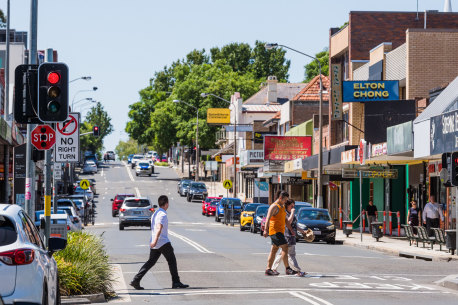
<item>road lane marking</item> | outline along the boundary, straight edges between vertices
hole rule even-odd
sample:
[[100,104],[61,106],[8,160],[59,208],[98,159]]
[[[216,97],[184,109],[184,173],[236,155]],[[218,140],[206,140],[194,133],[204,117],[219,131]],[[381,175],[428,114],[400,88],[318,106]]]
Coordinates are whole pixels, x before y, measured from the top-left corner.
[[132,175],[131,171],[128,166],[126,162],[125,164],[124,160],[123,163],[130,178],[132,182],[136,182],[135,181]]
[[321,304],[312,300],[308,297],[298,292],[289,292],[289,294],[293,296],[301,299],[309,303],[309,304],[316,305],[321,305]]
[[105,176],[104,175],[104,171],[102,167],[101,173],[101,177]]
[[136,193],[137,197],[141,197],[141,195],[139,189],[136,187],[134,188]]
[[169,230],[169,234],[174,237],[178,238],[187,243],[193,247],[197,250],[202,253],[208,253],[210,254],[215,253],[210,251],[201,245],[184,236],[178,234],[174,232]]

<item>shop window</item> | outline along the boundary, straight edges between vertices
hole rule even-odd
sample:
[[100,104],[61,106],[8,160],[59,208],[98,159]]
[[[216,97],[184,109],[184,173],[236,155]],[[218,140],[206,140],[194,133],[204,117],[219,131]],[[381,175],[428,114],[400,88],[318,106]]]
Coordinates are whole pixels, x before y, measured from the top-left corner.
[[349,139],[349,126],[346,122],[350,121],[349,120],[349,112],[347,111],[348,112],[344,112],[342,118],[343,118],[342,125],[342,136],[343,142],[348,141]]

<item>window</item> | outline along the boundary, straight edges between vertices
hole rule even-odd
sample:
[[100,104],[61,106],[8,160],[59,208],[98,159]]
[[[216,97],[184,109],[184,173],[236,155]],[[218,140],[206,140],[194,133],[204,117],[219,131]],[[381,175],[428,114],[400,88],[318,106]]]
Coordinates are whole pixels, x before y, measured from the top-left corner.
[[40,246],[39,240],[36,239],[36,236],[35,236],[31,226],[28,224],[27,219],[24,213],[20,211],[19,216],[21,218],[21,222],[23,230],[25,234],[25,236],[28,240],[29,242],[38,246]]
[[150,204],[149,200],[145,199],[133,199],[135,200],[128,199],[130,200],[125,200],[124,203],[126,206],[127,207],[145,207],[150,206]]
[[349,120],[349,112],[347,111],[348,112],[344,112],[342,118],[343,118],[342,125],[342,140],[345,141],[349,141],[349,126],[346,122],[350,121]]
[[9,245],[17,241],[17,235],[14,224],[8,217],[0,215],[0,246],[4,246]]
[[374,186],[373,182],[370,182],[370,187],[369,200],[372,201],[373,201],[374,195]]
[[31,219],[25,214],[24,214],[28,224],[31,229],[35,239],[37,242],[37,246],[43,249],[45,249],[44,243],[43,242],[38,232],[38,231],[34,225]]

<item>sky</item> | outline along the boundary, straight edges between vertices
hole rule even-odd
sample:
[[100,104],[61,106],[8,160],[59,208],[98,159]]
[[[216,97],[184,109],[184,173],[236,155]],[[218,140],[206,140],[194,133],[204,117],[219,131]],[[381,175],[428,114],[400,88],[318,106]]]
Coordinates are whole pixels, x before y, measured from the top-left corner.
[[[139,91],[148,86],[153,74],[195,49],[204,49],[208,51],[213,47],[220,47],[233,42],[245,42],[253,46],[256,40],[279,43],[313,55],[327,47],[329,42],[329,28],[342,26],[348,19],[349,11],[417,11],[417,0],[385,0],[381,1],[355,0],[285,0],[281,1],[265,0],[161,0],[38,0],[38,49],[52,48],[58,51],[59,61],[64,62],[69,66],[70,79],[91,75],[92,81],[79,80],[70,84],[70,100],[89,98],[100,101],[111,118],[114,129],[113,133],[105,138],[104,144],[105,150],[114,150],[119,141],[129,139],[124,130],[128,119],[129,105],[139,100]],[[20,31],[30,31],[30,0],[11,0],[11,28]],[[304,67],[310,60],[304,56],[288,51],[286,56],[291,62],[289,82],[301,82],[304,78]],[[418,0],[419,11],[430,10],[443,10],[444,0]],[[6,13],[6,0],[0,0],[0,8]],[[452,0],[453,12],[458,8],[458,0]],[[88,91],[94,86],[98,87],[98,91]]]

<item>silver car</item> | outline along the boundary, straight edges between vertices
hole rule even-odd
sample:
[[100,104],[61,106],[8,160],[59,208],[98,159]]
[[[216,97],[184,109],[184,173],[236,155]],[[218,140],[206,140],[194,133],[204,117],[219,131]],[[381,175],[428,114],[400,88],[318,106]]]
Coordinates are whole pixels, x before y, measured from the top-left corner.
[[180,183],[179,189],[178,192],[182,197],[187,195],[190,185],[192,181],[193,180],[182,180]]
[[84,165],[83,164],[82,173],[85,174],[92,174],[97,173],[98,170],[97,167],[96,163],[93,161],[86,161]]
[[155,211],[158,205],[152,205],[148,198],[132,197],[127,197],[124,201],[119,210],[119,229],[124,231],[124,227],[131,226],[150,226],[151,222],[151,217]]

